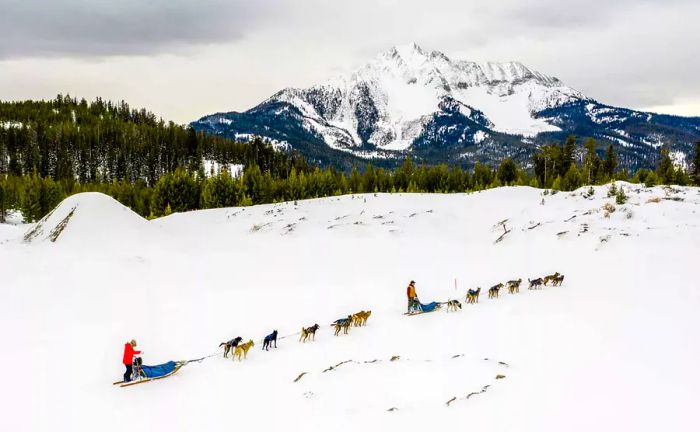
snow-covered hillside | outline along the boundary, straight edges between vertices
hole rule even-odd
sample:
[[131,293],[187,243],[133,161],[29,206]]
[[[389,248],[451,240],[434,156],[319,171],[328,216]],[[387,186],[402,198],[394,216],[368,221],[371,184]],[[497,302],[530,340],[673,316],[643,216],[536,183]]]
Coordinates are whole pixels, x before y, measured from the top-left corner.
[[[584,198],[584,190],[547,196],[533,188],[501,188],[473,194],[441,195],[400,194],[348,196],[251,207],[198,211],[146,222],[113,200],[98,194],[80,194],[67,199],[41,223],[40,235],[24,237],[37,226],[0,226],[0,335],[4,348],[0,366],[5,373],[0,395],[5,430],[91,431],[281,430],[421,430],[425,428],[528,431],[657,430],[694,431],[700,426],[693,410],[700,397],[700,346],[694,342],[700,323],[700,297],[693,264],[700,252],[700,193],[697,188],[649,189],[623,184],[630,199],[622,206],[606,195],[607,187],[596,187],[594,197]],[[245,361],[236,363],[218,356],[185,366],[173,377],[128,388],[110,385],[122,376],[121,356],[124,342],[136,337],[146,364],[198,358],[217,352],[218,343],[238,335],[257,342]],[[479,305],[463,305],[463,310],[404,317],[406,283],[415,279],[421,302],[462,299],[468,288],[483,287]],[[335,338],[329,325],[333,320],[364,309],[373,311],[367,325]],[[557,272],[565,274],[563,286],[528,291],[526,279]],[[520,293],[489,300],[485,291],[497,283],[522,277]],[[321,327],[314,343],[300,344],[296,332],[317,322]],[[274,329],[280,332],[279,348],[263,353],[259,340]],[[49,236],[61,224],[59,236]]]

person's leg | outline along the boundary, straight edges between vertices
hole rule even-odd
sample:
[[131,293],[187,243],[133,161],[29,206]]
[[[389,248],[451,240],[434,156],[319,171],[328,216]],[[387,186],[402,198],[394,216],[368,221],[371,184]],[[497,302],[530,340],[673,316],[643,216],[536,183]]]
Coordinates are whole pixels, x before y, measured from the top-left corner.
[[132,373],[132,366],[130,363],[129,365],[125,365],[126,369],[126,371],[124,374],[124,382],[129,382],[131,381]]
[[410,298],[408,300],[408,304],[407,311],[409,314],[412,310],[413,304],[413,300]]

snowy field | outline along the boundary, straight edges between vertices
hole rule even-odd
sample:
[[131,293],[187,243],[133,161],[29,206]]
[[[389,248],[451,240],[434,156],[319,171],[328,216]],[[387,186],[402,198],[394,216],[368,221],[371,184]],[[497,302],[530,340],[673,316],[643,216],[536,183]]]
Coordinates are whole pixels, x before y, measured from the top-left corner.
[[[501,188],[473,194],[441,195],[401,194],[347,196],[272,205],[190,212],[148,222],[103,194],[81,194],[67,199],[39,225],[0,225],[0,337],[2,341],[0,401],[4,431],[51,431],[388,430],[461,429],[485,431],[699,431],[695,410],[700,399],[700,287],[696,267],[700,253],[700,192],[697,188],[649,189],[623,184],[630,199],[606,216],[607,187],[597,187],[593,198],[584,198],[585,189],[551,196],[530,188]],[[124,374],[121,360],[124,343],[134,337],[147,365],[216,354],[219,343],[238,335],[256,342],[246,361],[236,362],[217,356],[185,366],[171,378],[125,388],[110,385]],[[404,317],[406,284],[414,279],[421,302],[460,299],[463,310]],[[366,326],[335,338],[329,324],[339,318],[367,308],[373,312]],[[527,279],[557,272],[566,275],[562,286],[528,291]],[[488,299],[486,290],[497,283],[523,278],[519,295],[502,290],[498,299]],[[313,343],[300,344],[296,332],[317,322],[321,327]],[[275,329],[284,337],[270,353],[261,351],[261,338]],[[480,285],[482,292],[478,305],[464,305],[464,293]]]

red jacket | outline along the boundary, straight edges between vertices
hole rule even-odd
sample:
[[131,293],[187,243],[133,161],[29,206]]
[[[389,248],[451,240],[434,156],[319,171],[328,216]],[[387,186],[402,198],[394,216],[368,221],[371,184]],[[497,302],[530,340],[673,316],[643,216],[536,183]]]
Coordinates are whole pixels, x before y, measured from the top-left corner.
[[133,361],[133,356],[142,352],[140,351],[135,351],[129,342],[125,344],[123,359],[123,364],[126,365],[131,365]]

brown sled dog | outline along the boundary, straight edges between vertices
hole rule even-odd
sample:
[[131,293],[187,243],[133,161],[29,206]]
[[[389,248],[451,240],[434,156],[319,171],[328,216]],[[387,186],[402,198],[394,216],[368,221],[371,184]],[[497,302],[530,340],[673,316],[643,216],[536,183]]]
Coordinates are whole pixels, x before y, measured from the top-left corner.
[[366,322],[370,315],[371,315],[371,311],[361,311],[352,315],[352,325],[356,327],[366,325]]
[[233,356],[234,361],[237,358],[240,362],[243,359],[247,358],[247,353],[254,344],[253,340],[252,339],[247,342],[243,344],[241,344],[235,347],[235,350]]
[[543,283],[546,287],[549,282],[553,282],[561,275],[557,272],[555,272],[555,274],[545,276],[543,279]]
[[302,342],[306,342],[307,339],[315,340],[315,334],[318,329],[319,329],[319,325],[317,324],[312,325],[314,326],[306,327],[302,327],[300,334],[300,338],[299,341]]
[[371,315],[372,311],[361,311],[354,315],[353,316],[353,324],[356,326],[365,326],[368,319]]
[[350,315],[349,314],[347,318],[345,318],[337,320],[332,324],[335,328],[335,336],[338,336],[341,330],[343,330],[343,334],[348,334],[348,331],[353,321],[352,316]]
[[478,303],[478,300],[481,288],[479,287],[475,290],[469,289],[466,297],[466,301],[469,305],[470,304]]
[[504,286],[503,283],[498,283],[500,284],[495,285],[490,288],[489,287],[488,296],[490,298],[498,298],[500,289]]
[[519,293],[519,287],[522,281],[521,277],[517,280],[512,280],[507,282],[508,291],[510,294]]
[[553,284],[553,286],[560,286],[562,283],[564,279],[564,275],[559,275],[558,277],[554,279]]

